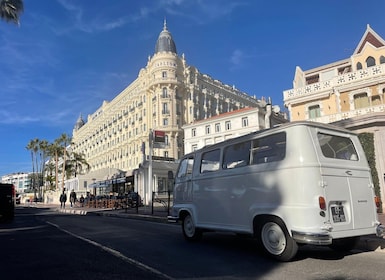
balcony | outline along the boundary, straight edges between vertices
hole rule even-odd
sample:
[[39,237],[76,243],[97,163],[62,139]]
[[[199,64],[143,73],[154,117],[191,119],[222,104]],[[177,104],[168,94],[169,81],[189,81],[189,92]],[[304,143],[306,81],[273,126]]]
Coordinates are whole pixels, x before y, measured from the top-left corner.
[[328,94],[336,88],[349,86],[357,84],[363,85],[366,80],[370,80],[372,82],[385,77],[385,64],[381,64],[366,69],[362,69],[354,72],[350,72],[345,74],[336,76],[329,80],[323,81],[316,83],[307,85],[303,87],[294,89],[287,90],[283,92],[284,96],[284,102],[286,103],[293,100],[301,99],[305,99],[310,96],[316,94],[321,94],[323,93]]
[[345,112],[342,112],[334,114],[323,116],[316,118],[309,119],[309,121],[311,121],[323,123],[331,123],[343,120],[375,113],[385,113],[385,104],[380,105],[367,107]]

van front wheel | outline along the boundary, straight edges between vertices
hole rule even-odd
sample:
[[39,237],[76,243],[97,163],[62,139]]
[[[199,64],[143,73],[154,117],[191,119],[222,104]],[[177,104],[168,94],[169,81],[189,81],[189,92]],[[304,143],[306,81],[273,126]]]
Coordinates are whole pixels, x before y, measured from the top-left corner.
[[274,258],[280,261],[290,261],[296,254],[298,250],[298,245],[291,237],[288,233],[283,223],[280,219],[272,217],[274,218],[264,219],[257,222],[256,230],[258,242],[263,248],[265,252]]
[[183,234],[185,239],[189,241],[195,241],[201,239],[202,235],[202,231],[198,228],[196,228],[193,220],[190,214],[188,214],[183,218],[182,223],[182,228]]

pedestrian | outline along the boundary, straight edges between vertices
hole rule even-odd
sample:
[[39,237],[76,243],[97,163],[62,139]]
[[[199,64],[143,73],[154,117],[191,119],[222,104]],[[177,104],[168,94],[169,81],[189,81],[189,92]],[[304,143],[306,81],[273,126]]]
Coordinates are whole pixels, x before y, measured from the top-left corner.
[[82,194],[80,198],[81,207],[84,207],[84,204],[85,200]]
[[74,206],[75,207],[76,198],[76,194],[73,189],[70,194],[70,198],[71,208]]
[[61,209],[62,207],[64,210],[65,206],[65,205],[67,198],[66,194],[63,190],[63,192],[60,196],[60,200],[59,198],[61,205]]

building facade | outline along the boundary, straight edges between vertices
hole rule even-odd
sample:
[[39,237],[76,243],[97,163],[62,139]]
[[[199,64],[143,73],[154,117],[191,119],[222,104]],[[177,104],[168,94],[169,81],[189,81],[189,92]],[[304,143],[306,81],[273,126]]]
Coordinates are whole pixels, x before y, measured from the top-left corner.
[[358,133],[366,132],[373,133],[375,149],[377,170],[379,175],[382,202],[385,203],[385,80],[385,40],[376,33],[368,24],[366,30],[352,55],[346,59],[304,71],[297,65],[292,89],[283,92],[284,102],[289,111],[291,121],[307,120],[325,123],[331,123],[349,129]]
[[245,108],[225,113],[203,120],[191,123],[183,126],[184,132],[184,147],[185,153],[189,153],[197,149],[232,138],[247,134],[256,131],[272,127],[282,123],[288,122],[286,115],[280,112],[279,107],[273,106],[262,99],[257,108]]
[[2,183],[6,183],[13,184],[16,188],[16,192],[21,193],[32,192],[32,186],[31,179],[30,175],[33,173],[27,173],[21,172],[19,173],[13,173],[5,175],[1,177],[1,181]]
[[161,148],[155,148],[152,155],[158,158],[177,159],[184,155],[184,134],[181,126],[200,120],[247,107],[258,107],[261,101],[231,86],[200,72],[196,67],[188,65],[184,55],[178,56],[175,43],[165,23],[157,41],[154,54],[148,58],[147,65],[139,71],[138,77],[111,101],[104,101],[100,108],[99,108],[85,120],[80,116],[73,129],[73,151],[84,154],[87,161],[90,165],[92,171],[109,168],[113,168],[125,171],[133,176],[134,171],[145,163],[148,158],[150,148],[149,141],[150,132],[154,130],[162,130],[165,134],[165,145]]

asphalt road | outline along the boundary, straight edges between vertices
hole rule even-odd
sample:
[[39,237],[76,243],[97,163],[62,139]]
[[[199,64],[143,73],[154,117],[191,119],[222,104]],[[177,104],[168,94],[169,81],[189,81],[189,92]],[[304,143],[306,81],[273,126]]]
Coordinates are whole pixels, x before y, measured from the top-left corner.
[[385,279],[385,253],[358,250],[345,254],[337,253],[327,248],[307,246],[301,248],[295,260],[288,263],[278,263],[260,254],[252,240],[238,237],[231,234],[223,234],[213,233],[205,234],[203,240],[197,243],[186,242],[182,236],[180,226],[172,224],[150,222],[117,217],[68,215],[48,210],[32,208],[19,208],[14,222],[0,225],[0,246],[1,250],[0,263],[1,279],[172,279],[326,279]]
[[165,279],[165,277],[158,275],[150,270],[128,261],[123,257],[106,250],[99,246],[85,241],[46,222],[46,218],[50,216],[54,217],[56,213],[50,213],[43,209],[29,208],[17,208],[16,213],[16,217],[13,222],[0,224],[0,279],[5,280],[12,279],[16,280],[25,279],[75,280],[90,279],[94,280],[131,279]]

